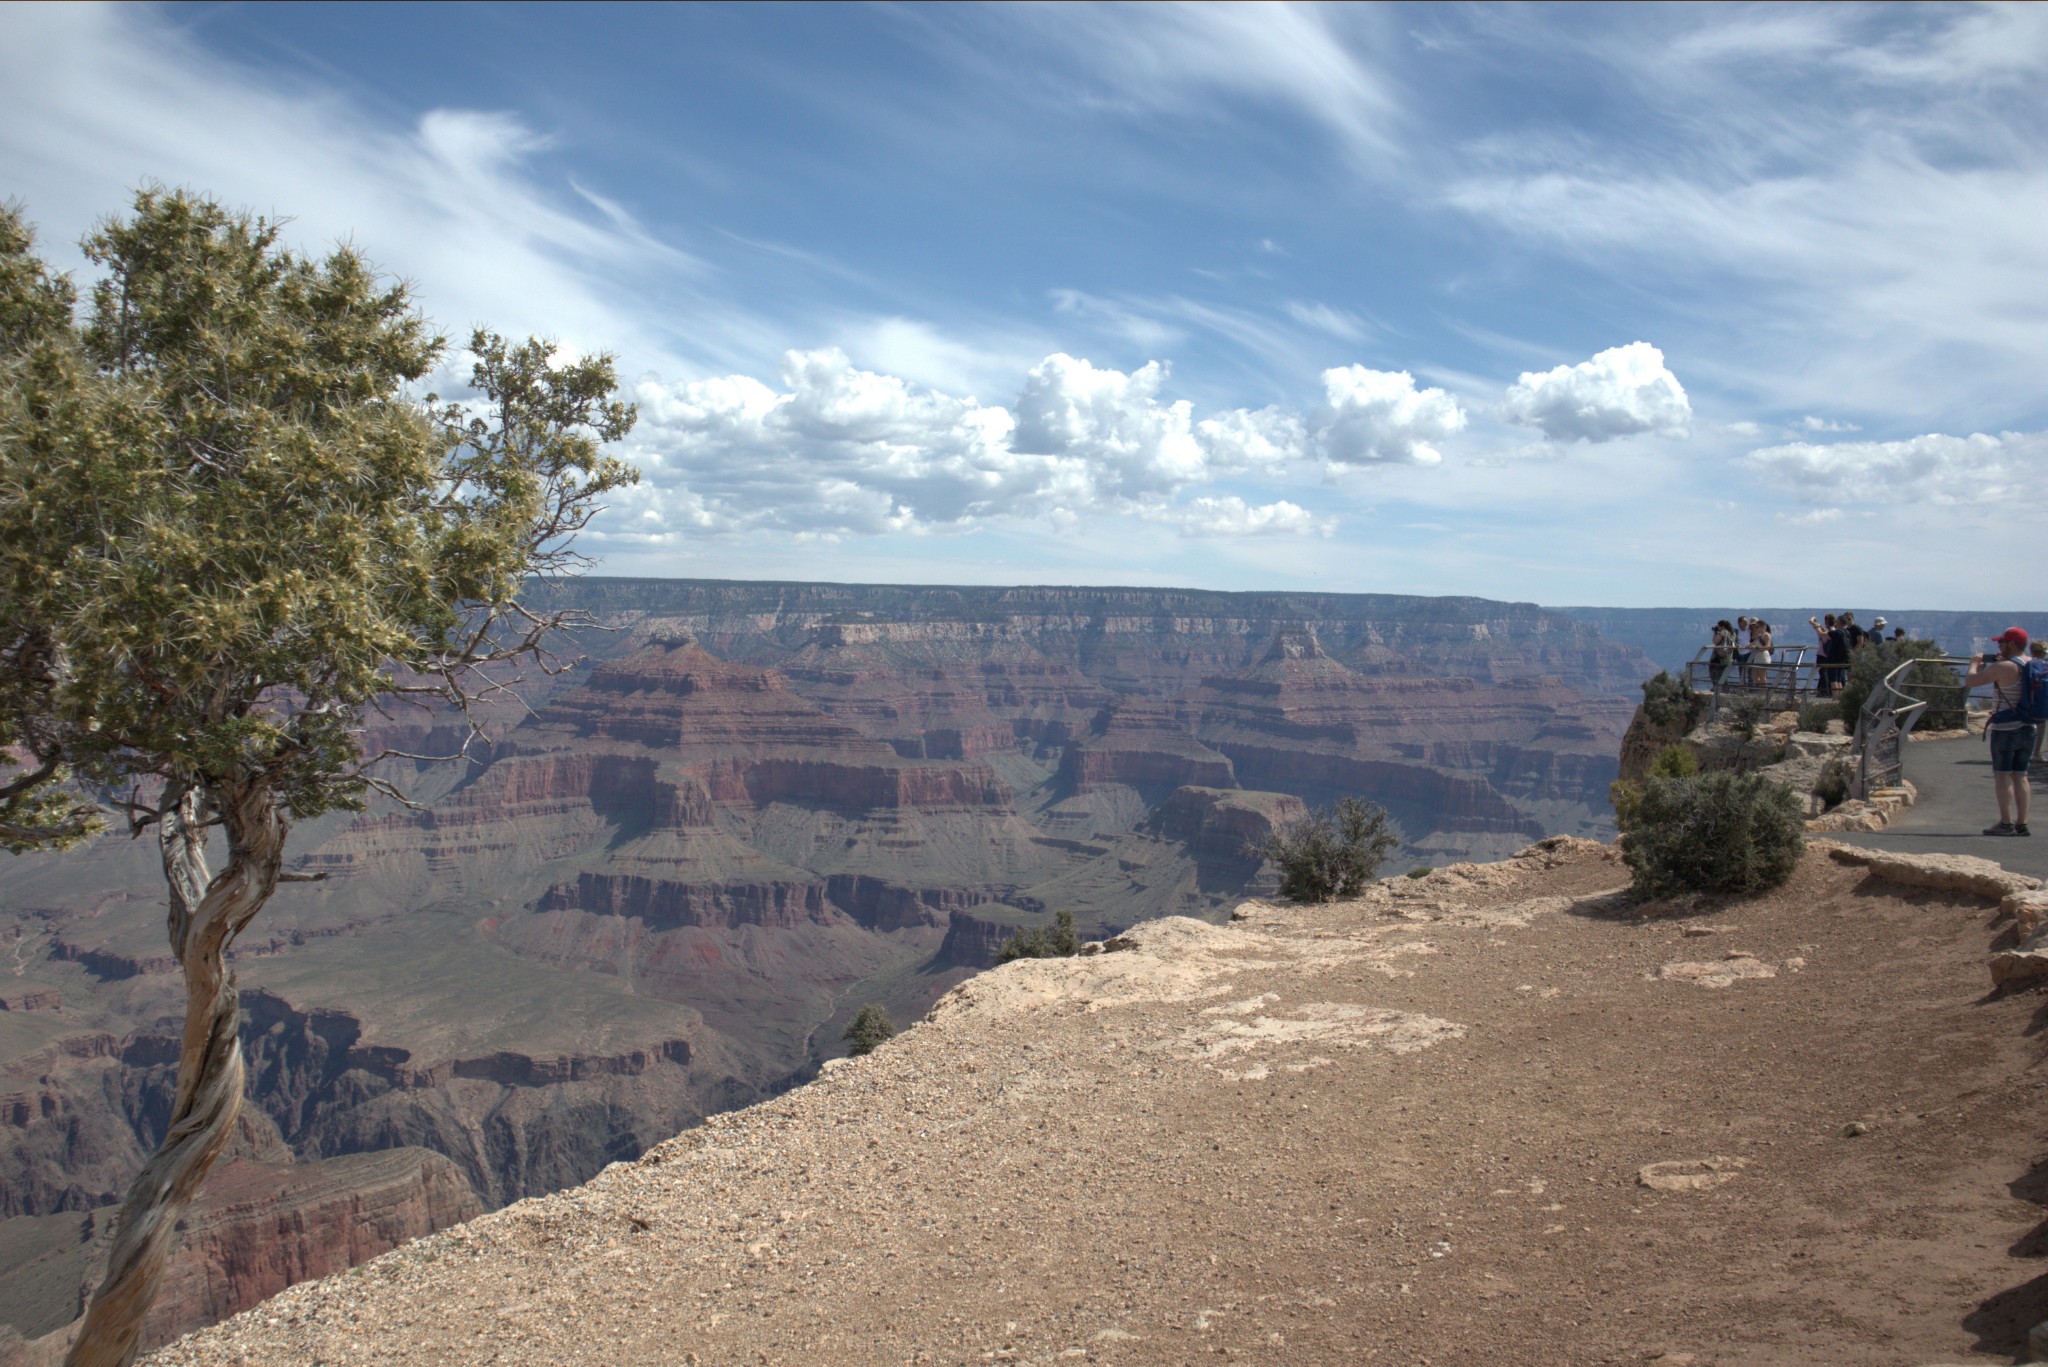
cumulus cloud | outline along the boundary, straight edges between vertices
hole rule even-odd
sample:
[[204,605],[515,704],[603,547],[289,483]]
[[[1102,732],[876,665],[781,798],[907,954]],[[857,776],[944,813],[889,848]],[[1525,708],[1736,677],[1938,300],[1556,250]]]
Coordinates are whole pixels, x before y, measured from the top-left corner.
[[634,392],[643,416],[633,452],[648,476],[645,511],[694,510],[693,521],[722,531],[768,525],[812,534],[875,533],[926,529],[999,513],[1045,511],[1065,498],[1090,497],[1084,459],[1017,452],[1009,441],[1015,422],[1005,409],[910,386],[900,378],[857,368],[836,348],[786,353],[777,389],[746,376],[723,376],[673,385],[644,380]]
[[1314,450],[1335,468],[1383,463],[1438,464],[1442,456],[1431,443],[1449,437],[1464,429],[1468,417],[1452,397],[1439,388],[1417,389],[1411,373],[1375,371],[1358,364],[1324,371],[1325,403],[1314,413]]
[[1661,350],[1646,342],[1639,341],[1598,353],[1588,361],[1540,373],[1526,372],[1507,390],[1500,412],[1504,420],[1541,429],[1550,440],[1597,443],[1647,433],[1668,436],[1686,436],[1692,415],[1686,392],[1666,366]]
[[1317,516],[1293,502],[1283,500],[1255,506],[1236,496],[1204,497],[1193,498],[1184,505],[1147,514],[1154,520],[1172,523],[1186,536],[1229,536],[1266,535],[1295,536],[1311,534],[1327,536],[1335,529],[1335,519]]
[[1014,444],[1019,451],[1083,460],[1106,491],[1131,495],[1164,494],[1204,474],[1204,457],[1193,433],[1192,404],[1185,400],[1162,405],[1157,398],[1168,369],[1157,360],[1127,374],[1057,352],[1029,370],[1017,404]]
[[1417,389],[1411,375],[1350,366],[1323,373],[1326,402],[1307,417],[1278,406],[1220,410],[1197,420],[1192,402],[1161,398],[1169,367],[1156,360],[1127,373],[1057,352],[1027,370],[1013,408],[985,404],[856,366],[843,350],[831,347],[785,353],[774,385],[742,374],[671,383],[649,377],[634,390],[642,415],[630,452],[648,478],[622,495],[594,536],[639,544],[663,544],[681,536],[769,529],[815,538],[956,530],[996,518],[1037,518],[1061,528],[1092,514],[1134,515],[1199,537],[1328,534],[1335,522],[1289,500],[1254,502],[1237,495],[1188,497],[1197,487],[1232,476],[1280,478],[1317,459],[1335,468],[1375,463],[1433,464],[1440,458],[1431,443],[1464,428],[1466,415],[1442,389]]
[[1915,501],[1973,503],[2006,500],[2037,506],[2048,497],[2048,433],[2006,432],[1996,436],[1979,433],[1964,437],[1931,434],[1900,440],[1826,443],[1795,442],[1750,451],[1747,462],[1771,479],[1813,497],[1871,502]]

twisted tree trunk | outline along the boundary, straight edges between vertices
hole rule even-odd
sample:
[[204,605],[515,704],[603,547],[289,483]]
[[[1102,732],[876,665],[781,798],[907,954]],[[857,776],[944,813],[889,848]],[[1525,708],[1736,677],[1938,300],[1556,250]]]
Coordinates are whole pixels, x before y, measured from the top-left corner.
[[[233,940],[266,903],[280,879],[287,824],[261,775],[243,773],[203,786],[175,782],[165,794],[158,837],[169,894],[169,942],[184,972],[187,997],[174,1107],[164,1140],[129,1189],[118,1218],[106,1273],[66,1361],[69,1367],[123,1367],[133,1359],[147,1314],[155,1301],[180,1220],[230,1136],[244,1096],[245,1070],[239,1042],[239,996],[224,959]],[[228,865],[217,875],[209,876],[205,856],[207,822],[216,813],[229,839]]]

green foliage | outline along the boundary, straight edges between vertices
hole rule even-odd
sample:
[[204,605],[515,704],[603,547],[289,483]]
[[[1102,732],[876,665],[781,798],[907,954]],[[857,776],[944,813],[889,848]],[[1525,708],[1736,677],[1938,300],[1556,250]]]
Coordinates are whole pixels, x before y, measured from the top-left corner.
[[[1934,642],[1921,640],[1870,641],[1853,653],[1848,678],[1838,697],[1842,716],[1852,727],[1870,695],[1893,669],[1911,660],[1937,660],[1944,654]],[[1908,671],[1895,684],[1909,697],[1929,703],[1916,726],[1927,729],[1960,729],[1964,724],[1965,693],[1953,668],[1929,663]]]
[[1022,958],[1070,957],[1078,953],[1080,943],[1073,914],[1069,910],[1061,909],[1055,913],[1055,923],[1050,932],[1044,927],[1033,928],[1030,932],[1017,931],[1005,942],[998,952],[998,962],[1003,963]]
[[1755,739],[1762,723],[1770,714],[1769,704],[1762,698],[1747,697],[1734,701],[1728,709],[1730,726],[1746,741]]
[[878,1002],[869,1002],[860,1008],[842,1035],[842,1039],[848,1042],[850,1056],[861,1056],[872,1052],[884,1042],[896,1034],[896,1029],[885,1008]]
[[1648,770],[1649,777],[1681,778],[1693,776],[1699,772],[1697,753],[1688,746],[1675,744],[1663,748],[1651,760]]
[[1622,779],[1618,779],[1610,783],[1609,796],[1610,804],[1615,813],[1618,831],[1626,832],[1641,801],[1643,786],[1639,783]]
[[1704,705],[1702,698],[1694,693],[1683,680],[1675,678],[1666,671],[1660,673],[1642,684],[1644,714],[1653,725],[1668,733],[1682,735],[1693,728]]
[[1383,808],[1347,796],[1332,807],[1321,808],[1268,838],[1256,851],[1281,869],[1280,893],[1297,901],[1319,903],[1357,895],[1373,880],[1384,860],[1399,843]]
[[1832,763],[1822,774],[1815,786],[1814,793],[1822,799],[1825,808],[1832,809],[1848,799],[1850,789],[1849,776],[1844,767]]
[[1842,718],[1841,708],[1834,700],[1816,700],[1807,701],[1799,710],[1796,728],[1800,732],[1825,733],[1829,724]]
[[1643,788],[1622,825],[1622,854],[1634,875],[1633,886],[1644,897],[1662,897],[1690,893],[1748,894],[1780,885],[1793,873],[1802,846],[1804,813],[1800,799],[1788,789],[1758,774],[1718,771],[1687,778],[1652,778]]
[[1411,879],[1420,879],[1428,876],[1433,871],[1429,865],[1419,865],[1410,869],[1406,876]]
[[607,356],[561,363],[545,341],[513,345],[481,331],[470,340],[472,397],[452,406],[413,391],[446,351],[401,284],[385,281],[349,247],[309,260],[281,246],[277,225],[181,192],[144,190],[127,220],[108,220],[83,245],[104,276],[76,322],[69,285],[42,266],[18,214],[0,210],[0,627],[0,742],[36,762],[1,766],[0,842],[18,850],[65,839],[58,766],[105,793],[158,779],[205,789],[228,780],[263,788],[295,818],[360,807],[368,786],[358,743],[366,708],[394,695],[461,706],[488,684],[476,671],[541,656],[544,634],[561,621],[525,614],[516,597],[530,578],[574,567],[567,541],[587,524],[601,495],[638,477],[600,449],[633,425]]

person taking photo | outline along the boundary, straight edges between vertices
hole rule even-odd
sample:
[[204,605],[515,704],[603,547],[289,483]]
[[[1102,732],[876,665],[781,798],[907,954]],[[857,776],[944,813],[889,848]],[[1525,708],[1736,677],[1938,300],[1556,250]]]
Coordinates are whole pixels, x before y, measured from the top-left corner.
[[1994,708],[1987,727],[1999,821],[1982,832],[1988,836],[2029,836],[2028,820],[2030,800],[2029,769],[2037,729],[2022,710],[2022,669],[2029,641],[2027,633],[2015,625],[1994,638],[1998,651],[1995,661],[1980,653],[1973,656],[1964,684],[1971,687],[1990,685],[1994,693]]

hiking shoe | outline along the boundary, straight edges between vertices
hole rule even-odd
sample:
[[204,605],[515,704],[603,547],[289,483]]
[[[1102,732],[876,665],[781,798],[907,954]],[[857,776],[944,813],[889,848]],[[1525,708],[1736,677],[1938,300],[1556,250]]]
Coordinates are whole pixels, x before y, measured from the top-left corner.
[[2021,832],[2013,823],[2001,821],[1983,830],[1982,834],[1986,836],[2004,837],[2017,835]]

